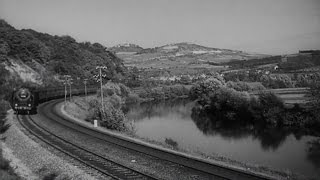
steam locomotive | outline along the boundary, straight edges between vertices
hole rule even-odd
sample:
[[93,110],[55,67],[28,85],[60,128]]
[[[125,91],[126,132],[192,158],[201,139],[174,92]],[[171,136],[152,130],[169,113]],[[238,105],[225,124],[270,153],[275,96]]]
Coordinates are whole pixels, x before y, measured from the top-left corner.
[[78,86],[74,86],[70,93],[70,89],[67,93],[65,87],[49,88],[42,89],[32,90],[28,88],[20,88],[13,91],[11,97],[10,103],[12,108],[15,112],[17,114],[36,114],[37,112],[37,106],[41,103],[51,100],[55,99],[64,98],[66,95],[69,99],[71,92],[71,95],[84,95],[86,90],[86,93],[89,94],[96,93],[98,88],[100,88],[95,85],[91,86],[90,85],[86,88]]
[[38,102],[38,98],[37,93],[34,92],[27,88],[19,88],[21,89],[14,90],[12,93],[11,97],[11,101],[10,101],[12,109],[14,110],[16,114],[35,114],[37,109]]

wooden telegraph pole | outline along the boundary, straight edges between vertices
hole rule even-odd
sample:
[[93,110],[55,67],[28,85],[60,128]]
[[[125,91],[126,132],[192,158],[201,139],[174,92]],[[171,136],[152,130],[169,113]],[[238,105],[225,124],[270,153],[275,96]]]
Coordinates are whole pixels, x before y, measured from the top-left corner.
[[84,79],[83,81],[85,86],[85,99],[87,102],[87,86],[86,86],[88,79]]
[[67,89],[68,79],[72,76],[68,75],[64,75],[64,77],[63,75],[64,79],[65,93],[65,103],[66,105],[67,97]]
[[73,82],[71,81],[74,79],[70,78],[68,80],[70,95],[70,103],[72,99],[72,90],[71,86]]
[[107,69],[107,66],[97,66],[96,69],[99,69],[99,76],[100,82],[101,96],[101,102],[102,112],[104,112],[103,96],[103,92],[102,88],[103,82],[102,81],[102,77],[106,77],[106,76],[104,73],[102,76],[102,69]]

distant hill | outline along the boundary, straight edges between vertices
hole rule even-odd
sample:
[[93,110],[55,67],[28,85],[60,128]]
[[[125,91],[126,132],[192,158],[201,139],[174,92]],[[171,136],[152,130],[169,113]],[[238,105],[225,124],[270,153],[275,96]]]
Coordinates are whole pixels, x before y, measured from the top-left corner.
[[237,53],[241,53],[241,51],[236,51],[227,49],[223,49],[207,47],[199,45],[193,43],[181,42],[183,43],[178,43],[170,44],[162,46],[149,49],[146,49],[141,52],[142,53],[158,52],[175,53],[194,54],[203,54],[207,53],[212,54],[218,54],[223,52],[226,53],[226,52],[231,53],[229,52]]
[[143,49],[143,48],[137,45],[128,43],[124,43],[126,44],[121,44],[114,46],[110,48],[108,48],[108,50],[114,52],[118,54],[125,53],[138,53],[142,51]]
[[[122,73],[124,69],[123,61],[102,45],[98,43],[82,42],[83,43],[76,42],[76,40],[69,36],[55,36],[39,32],[29,29],[18,30],[13,27],[3,20],[0,20],[0,63],[6,65],[6,69],[10,70],[11,73],[23,78],[30,77],[24,80],[33,81],[39,84],[46,83],[48,84],[48,78],[57,79],[61,75],[69,74],[74,77],[77,77],[93,79],[93,75],[97,74],[96,65],[106,65],[108,68],[105,72],[109,78],[113,77],[115,74]],[[25,76],[26,72],[29,76]]]
[[226,49],[214,48],[202,46],[197,44],[183,42],[179,43],[170,44],[158,47],[152,48],[143,49],[133,54],[129,53],[117,53],[118,56],[124,60],[125,65],[130,66],[135,66],[143,68],[169,68],[186,67],[205,68],[205,66],[217,65],[234,60],[246,60],[256,58],[267,57],[267,55],[256,54],[252,54],[241,51]]
[[320,64],[320,51],[318,50],[306,50],[302,51],[299,51],[299,53],[282,55],[283,56],[272,56],[260,58],[241,61],[242,60],[235,60],[220,64],[222,65],[226,65],[230,67],[232,69],[243,69],[262,68],[267,66],[268,65],[272,65],[273,67],[278,66],[278,72],[287,73],[295,73],[305,71],[312,71],[312,68],[318,67]]

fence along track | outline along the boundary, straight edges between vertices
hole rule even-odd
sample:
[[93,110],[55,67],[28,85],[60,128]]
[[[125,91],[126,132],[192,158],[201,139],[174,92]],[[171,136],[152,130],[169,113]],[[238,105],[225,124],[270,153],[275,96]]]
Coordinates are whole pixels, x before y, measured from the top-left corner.
[[158,179],[151,176],[137,171],[130,168],[124,166],[106,158],[99,155],[79,146],[64,139],[52,133],[46,129],[40,126],[29,116],[23,116],[23,120],[17,115],[18,122],[30,133],[42,141],[51,146],[57,150],[75,159],[89,167],[95,169],[100,173],[106,176],[112,177],[114,179]]

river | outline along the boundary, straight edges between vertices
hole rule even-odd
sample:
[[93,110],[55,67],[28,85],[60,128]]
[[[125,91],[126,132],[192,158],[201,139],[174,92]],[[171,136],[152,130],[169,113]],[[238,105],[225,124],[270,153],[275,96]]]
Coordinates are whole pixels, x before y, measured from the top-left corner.
[[[146,138],[151,140],[169,144],[185,151],[206,154],[206,155],[221,156],[238,161],[256,165],[261,165],[284,171],[289,170],[293,172],[297,172],[309,176],[320,176],[320,152],[319,137],[305,136],[298,133],[294,133],[279,129],[268,130],[256,129],[244,130],[240,128],[226,129],[210,129],[210,122],[203,122],[191,116],[194,102],[184,99],[185,100],[165,101],[156,103],[152,102],[132,105],[128,107],[127,117],[134,120],[136,129],[136,134],[140,137]],[[318,140],[318,144],[311,144]]]

